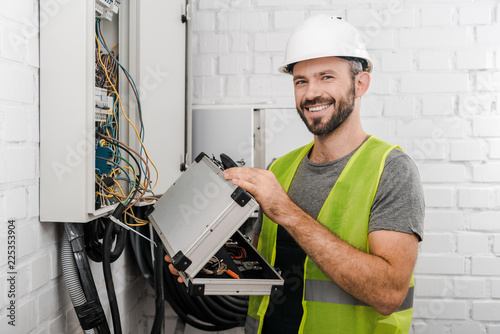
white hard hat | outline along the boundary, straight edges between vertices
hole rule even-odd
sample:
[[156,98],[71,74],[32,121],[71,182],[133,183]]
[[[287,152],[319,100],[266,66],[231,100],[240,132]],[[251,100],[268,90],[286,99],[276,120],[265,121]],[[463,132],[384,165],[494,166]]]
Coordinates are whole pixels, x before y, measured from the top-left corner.
[[323,14],[308,19],[298,26],[288,41],[285,57],[285,63],[277,69],[283,73],[291,74],[290,65],[305,60],[333,56],[337,57],[356,58],[366,61],[363,71],[371,72],[373,68],[372,62],[369,56],[360,34],[357,29],[339,17]]

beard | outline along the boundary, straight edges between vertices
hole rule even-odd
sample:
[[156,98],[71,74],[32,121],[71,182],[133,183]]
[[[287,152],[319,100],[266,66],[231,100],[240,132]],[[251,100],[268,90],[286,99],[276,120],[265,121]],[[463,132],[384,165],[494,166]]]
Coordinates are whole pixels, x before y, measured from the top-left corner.
[[[299,107],[297,107],[297,112],[311,133],[317,136],[328,136],[344,124],[344,123],[350,116],[354,110],[355,100],[355,95],[354,84],[348,91],[349,92],[345,98],[343,97],[337,100],[333,98],[323,98],[319,97],[314,99],[301,102]],[[319,105],[320,104],[324,105],[327,104],[333,104],[334,111],[326,123],[322,123],[323,118],[312,118],[309,123],[302,110],[309,106]]]

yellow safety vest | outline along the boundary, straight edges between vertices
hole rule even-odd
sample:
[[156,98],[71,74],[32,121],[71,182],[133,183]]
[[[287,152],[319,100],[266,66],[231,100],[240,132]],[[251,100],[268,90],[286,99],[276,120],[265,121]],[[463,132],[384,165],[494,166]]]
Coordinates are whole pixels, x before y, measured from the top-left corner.
[[[303,313],[299,333],[314,334],[328,333],[345,334],[401,334],[409,332],[412,317],[414,280],[412,275],[409,291],[405,300],[399,309],[389,316],[383,316],[371,307],[347,293],[330,280],[307,255],[304,267]],[[368,231],[369,215],[387,155],[396,147],[372,136],[352,156],[343,170],[326,200],[318,216],[317,220],[334,232],[343,240],[358,249],[368,253]],[[310,144],[289,153],[276,161],[271,168],[283,188],[287,191],[300,163],[314,143]],[[245,330],[245,334],[254,334],[261,333],[264,319],[270,300],[270,296],[251,296]],[[275,264],[276,252],[277,225],[264,215],[262,228],[259,238],[258,250],[271,265]]]

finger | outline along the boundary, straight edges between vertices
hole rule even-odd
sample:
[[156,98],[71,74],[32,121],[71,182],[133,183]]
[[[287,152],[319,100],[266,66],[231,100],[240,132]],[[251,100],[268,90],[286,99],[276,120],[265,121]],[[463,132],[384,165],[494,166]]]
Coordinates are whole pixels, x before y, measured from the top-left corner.
[[240,187],[249,192],[253,195],[256,196],[257,194],[257,188],[254,183],[252,183],[243,179],[235,178],[231,180],[233,184]]
[[183,283],[184,282],[182,278],[179,276],[177,279],[179,283]]
[[223,174],[224,178],[229,179],[229,180],[234,178],[235,177],[239,174],[239,168],[231,168],[223,171]]
[[175,267],[171,264],[170,263],[168,267],[170,272],[174,275],[179,276],[179,273],[177,269],[175,269]]
[[239,178],[245,177],[251,173],[252,168],[244,167],[235,167],[231,168],[224,170],[223,174],[226,179]]
[[168,256],[170,255],[165,255],[164,258],[166,262],[172,263],[172,261],[170,257]]

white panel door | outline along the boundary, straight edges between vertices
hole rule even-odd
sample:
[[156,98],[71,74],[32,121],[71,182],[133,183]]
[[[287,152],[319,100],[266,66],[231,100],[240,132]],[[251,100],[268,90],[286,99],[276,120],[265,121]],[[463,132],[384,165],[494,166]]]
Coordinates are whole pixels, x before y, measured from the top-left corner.
[[[181,19],[185,13],[186,1],[182,0],[156,1],[150,0],[135,1],[136,6],[138,34],[136,41],[131,41],[131,63],[135,59],[139,80],[139,88],[145,128],[145,144],[150,157],[160,172],[158,186],[154,189],[154,193],[162,193],[180,176],[180,164],[185,151],[185,120],[186,44],[186,25]],[[129,141],[139,148],[135,132],[129,132]]]

